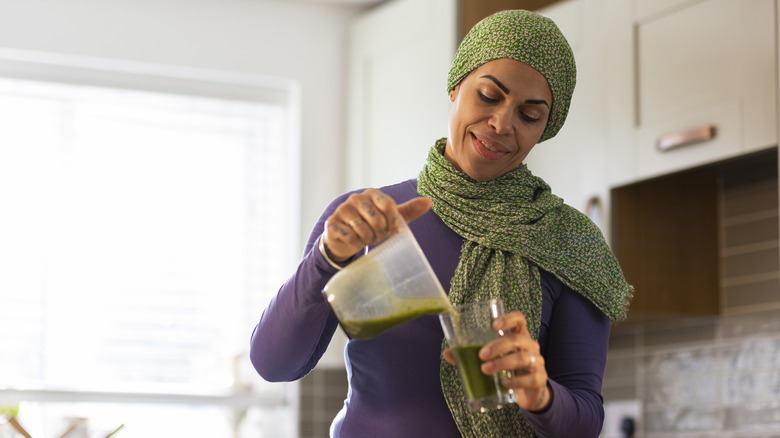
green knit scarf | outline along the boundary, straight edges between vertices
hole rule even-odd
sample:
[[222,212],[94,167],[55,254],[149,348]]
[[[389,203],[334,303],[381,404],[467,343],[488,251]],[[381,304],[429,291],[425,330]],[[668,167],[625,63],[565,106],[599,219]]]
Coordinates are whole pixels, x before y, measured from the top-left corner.
[[[625,318],[632,289],[624,280],[620,267],[598,228],[587,217],[552,194],[548,185],[530,172],[524,163],[515,170],[492,181],[478,181],[457,170],[443,155],[447,139],[439,139],[429,153],[427,162],[418,178],[418,193],[433,200],[433,210],[445,224],[464,238],[460,260],[450,285],[449,298],[455,304],[496,297],[502,298],[508,311],[519,310],[525,314],[532,337],[537,338],[541,321],[542,299],[540,269],[546,270],[591,301],[614,322]],[[441,370],[441,385],[451,413],[464,437],[533,437],[534,433],[516,404],[486,413],[469,412],[456,368],[442,359]]]

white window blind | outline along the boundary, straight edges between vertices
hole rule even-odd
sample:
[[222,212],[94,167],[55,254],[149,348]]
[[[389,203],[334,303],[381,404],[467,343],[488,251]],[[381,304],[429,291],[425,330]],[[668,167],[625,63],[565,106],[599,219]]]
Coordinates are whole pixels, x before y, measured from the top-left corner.
[[266,302],[283,282],[300,250],[297,244],[297,147],[291,140],[291,109],[284,104],[0,78],[0,389],[138,392],[153,393],[222,394],[236,385],[236,359],[243,368],[250,332]]

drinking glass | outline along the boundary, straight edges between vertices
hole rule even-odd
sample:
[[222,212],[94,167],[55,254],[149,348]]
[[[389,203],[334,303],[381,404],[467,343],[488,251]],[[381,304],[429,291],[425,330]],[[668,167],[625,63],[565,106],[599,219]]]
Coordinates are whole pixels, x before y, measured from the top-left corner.
[[501,384],[501,380],[512,376],[512,371],[503,371],[490,376],[481,372],[482,360],[478,357],[478,353],[482,347],[503,334],[495,330],[492,325],[496,318],[505,313],[504,306],[502,299],[488,299],[454,306],[454,312],[440,314],[440,321],[449,346],[453,352],[469,407],[473,411],[483,412],[499,408],[507,404],[516,402],[517,398],[514,390],[508,388]]

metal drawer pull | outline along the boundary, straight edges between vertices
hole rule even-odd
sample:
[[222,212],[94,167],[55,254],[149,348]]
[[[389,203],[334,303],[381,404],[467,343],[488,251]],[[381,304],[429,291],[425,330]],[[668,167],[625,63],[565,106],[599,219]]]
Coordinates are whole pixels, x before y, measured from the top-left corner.
[[716,129],[714,125],[707,125],[683,131],[676,132],[664,135],[657,140],[656,145],[657,149],[661,152],[665,152],[670,150],[676,148],[710,140],[714,138],[716,134]]

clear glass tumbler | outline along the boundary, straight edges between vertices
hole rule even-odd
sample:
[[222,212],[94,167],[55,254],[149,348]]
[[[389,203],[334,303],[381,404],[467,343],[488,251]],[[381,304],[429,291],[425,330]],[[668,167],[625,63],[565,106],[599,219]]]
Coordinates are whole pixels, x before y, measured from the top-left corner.
[[483,346],[502,335],[492,328],[493,321],[505,312],[502,299],[491,299],[454,306],[454,312],[441,314],[440,321],[449,346],[453,352],[470,409],[474,411],[483,412],[499,408],[507,404],[517,402],[515,391],[501,384],[501,380],[511,375],[511,371],[503,371],[494,375],[486,375],[481,370],[482,360],[478,357],[478,353]]

